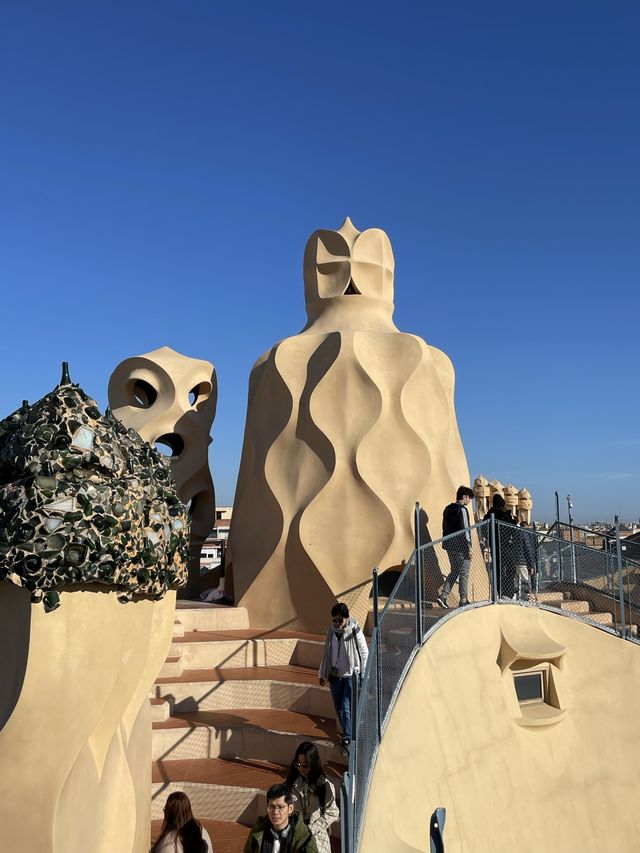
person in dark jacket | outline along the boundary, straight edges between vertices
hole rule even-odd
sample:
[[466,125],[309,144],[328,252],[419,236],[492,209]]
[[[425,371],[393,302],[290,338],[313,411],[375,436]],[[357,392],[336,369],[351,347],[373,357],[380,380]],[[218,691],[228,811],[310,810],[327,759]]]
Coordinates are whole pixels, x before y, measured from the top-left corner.
[[283,783],[272,785],[267,792],[267,815],[259,819],[252,828],[243,849],[243,853],[319,853],[314,837],[300,813],[294,813],[294,795]]
[[515,542],[517,535],[517,530],[512,530],[511,527],[516,527],[517,523],[516,519],[506,507],[504,498],[498,494],[494,494],[491,507],[484,517],[483,521],[490,521],[492,514],[500,524],[496,524],[496,564],[498,572],[498,596],[504,598],[515,598],[515,565]]
[[537,538],[534,532],[527,529],[529,525],[523,521],[519,527],[515,543],[515,552],[516,574],[519,590],[519,597],[531,601],[533,582],[537,566]]
[[450,572],[437,599],[438,604],[444,608],[448,608],[447,599],[455,582],[458,581],[460,601],[458,606],[465,606],[468,602],[468,581],[471,557],[471,539],[469,514],[467,508],[473,497],[473,492],[469,487],[459,486],[456,495],[456,502],[445,507],[443,514],[443,538],[464,531],[464,535],[459,535],[449,539],[445,538],[442,543],[442,547],[447,551],[451,568]]

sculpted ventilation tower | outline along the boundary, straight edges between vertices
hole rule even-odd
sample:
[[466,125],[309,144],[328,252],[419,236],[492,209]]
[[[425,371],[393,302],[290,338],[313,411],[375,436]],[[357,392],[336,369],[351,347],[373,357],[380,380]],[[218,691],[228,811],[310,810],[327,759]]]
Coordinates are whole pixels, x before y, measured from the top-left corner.
[[217,380],[214,366],[209,362],[185,356],[166,346],[145,354],[126,359],[117,366],[109,381],[109,403],[116,418],[128,427],[137,431],[143,439],[153,445],[162,444],[171,454],[171,468],[181,500],[188,505],[191,525],[189,576],[185,595],[193,597],[199,592],[200,556],[202,544],[213,527],[215,516],[215,493],[208,460],[208,447],[212,440],[209,433],[215,416],[217,399]]
[[252,625],[267,627],[286,625],[320,631],[326,624],[329,608],[338,599],[347,601],[357,616],[366,611],[372,568],[398,569],[414,548],[413,509],[417,499],[428,513],[431,537],[441,536],[442,508],[454,498],[457,487],[470,481],[454,412],[454,371],[448,357],[416,336],[400,333],[393,322],[394,257],[389,239],[380,228],[359,232],[347,217],[339,231],[319,230],[310,237],[304,255],[305,297],[308,321],[301,333],[280,342],[256,362],[250,378],[247,421],[231,529],[232,571],[236,601],[250,609]]

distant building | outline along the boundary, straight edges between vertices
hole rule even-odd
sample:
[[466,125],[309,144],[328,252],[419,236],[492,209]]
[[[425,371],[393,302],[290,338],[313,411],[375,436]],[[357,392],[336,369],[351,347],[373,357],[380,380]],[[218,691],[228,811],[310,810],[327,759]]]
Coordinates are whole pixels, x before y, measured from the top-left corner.
[[223,507],[216,507],[216,513],[215,524],[211,534],[214,539],[228,539],[233,507],[229,506],[225,506]]
[[621,550],[623,556],[640,563],[640,532],[635,532],[621,538]]
[[217,507],[215,516],[214,525],[211,532],[201,547],[200,567],[201,573],[204,573],[218,567],[223,562],[229,531],[233,507],[229,506]]

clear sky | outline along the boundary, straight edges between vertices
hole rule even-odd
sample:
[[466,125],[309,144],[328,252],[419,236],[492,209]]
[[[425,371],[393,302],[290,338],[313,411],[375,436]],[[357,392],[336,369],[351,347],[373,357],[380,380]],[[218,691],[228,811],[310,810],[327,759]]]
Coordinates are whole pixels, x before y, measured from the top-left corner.
[[305,322],[301,264],[305,240],[318,227],[338,228],[347,213],[359,229],[382,227],[391,237],[396,260],[396,324],[448,352],[457,371],[456,408],[472,477],[481,473],[531,489],[538,519],[553,515],[553,492],[572,493],[577,520],[639,517],[640,393],[638,389],[640,172],[640,5],[636,2],[411,2],[321,3],[164,0],[117,2],[5,0],[0,8],[0,281],[2,292],[0,415],[47,392],[58,381],[60,360],[70,360],[73,378],[105,407],[107,379],[119,360],[165,345],[216,364],[220,392],[211,456],[219,505],[232,502],[243,434],[248,376],[255,359],[278,340],[299,331]]

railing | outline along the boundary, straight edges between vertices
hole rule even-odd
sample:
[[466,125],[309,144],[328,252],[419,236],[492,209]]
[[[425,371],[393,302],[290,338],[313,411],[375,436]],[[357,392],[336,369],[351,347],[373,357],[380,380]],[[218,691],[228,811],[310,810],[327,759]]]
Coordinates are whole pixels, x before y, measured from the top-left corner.
[[[623,556],[617,525],[615,537],[604,537],[601,549],[584,544],[576,534],[566,538],[563,530],[544,533],[491,519],[436,541],[417,545],[382,610],[379,606],[377,569],[373,574],[374,627],[366,670],[361,685],[354,676],[353,691],[355,709],[349,765],[341,786],[342,853],[358,853],[368,794],[381,740],[400,689],[416,653],[442,621],[452,617],[460,603],[478,607],[493,603],[516,603],[524,606],[569,607],[568,615],[588,621],[602,629],[633,640],[629,627],[637,613],[640,622],[640,564]],[[597,611],[611,613],[612,622],[608,625]],[[565,594],[583,604],[563,604]],[[429,808],[425,816],[425,832],[429,831]],[[420,510],[416,505],[416,531]],[[588,613],[584,607],[584,599],[590,604]]]

